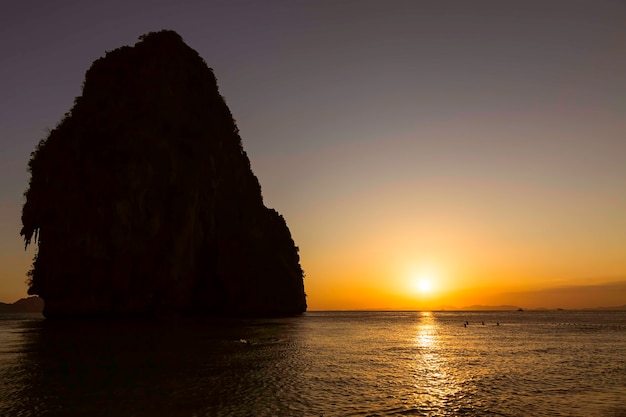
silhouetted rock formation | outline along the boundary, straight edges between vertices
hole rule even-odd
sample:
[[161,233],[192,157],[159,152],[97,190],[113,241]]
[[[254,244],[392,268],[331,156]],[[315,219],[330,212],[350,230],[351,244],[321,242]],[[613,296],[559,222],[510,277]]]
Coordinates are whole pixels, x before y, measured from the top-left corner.
[[31,269],[29,294],[37,294],[45,300],[45,317],[130,316],[173,314],[280,315],[300,314],[307,309],[298,252],[282,215],[263,205],[260,185],[252,170],[231,114],[219,91],[211,68],[173,31],[163,31],[142,36],[134,47],[123,46],[96,60],[86,74],[82,96],[76,98],[74,107],[33,153],[29,165],[31,178],[22,215],[23,234],[27,246],[34,237],[39,249]]

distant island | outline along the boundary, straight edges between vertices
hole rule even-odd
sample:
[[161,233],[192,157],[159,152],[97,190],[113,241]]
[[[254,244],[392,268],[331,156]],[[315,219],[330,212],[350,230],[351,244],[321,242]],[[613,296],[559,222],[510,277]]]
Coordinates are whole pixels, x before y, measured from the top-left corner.
[[[553,310],[562,311],[565,309],[559,308],[526,308],[510,305],[500,305],[496,306],[480,305],[472,305],[459,308],[448,306],[440,308],[440,310],[449,310],[472,311],[546,311]],[[624,311],[626,311],[626,305],[621,306],[601,307],[574,309],[567,309],[570,310],[582,311],[589,310]]]
[[0,302],[0,314],[15,313],[42,313],[44,305],[43,301],[40,297],[32,296],[33,297],[23,298],[11,304],[4,303]]
[[495,306],[483,305],[472,305],[466,306],[460,308],[450,307],[444,309],[451,310],[462,310],[483,311],[487,310],[494,311],[519,311],[521,307],[512,305],[499,305]]
[[28,166],[31,176],[22,213],[22,235],[27,246],[33,242],[39,247],[29,275],[29,294],[40,296],[45,302],[43,313],[47,318],[124,317],[175,315],[217,315],[240,316],[298,315],[307,309],[300,255],[283,217],[275,210],[265,207],[258,179],[253,173],[234,120],[218,89],[216,78],[203,59],[173,31],[164,31],[143,35],[134,47],[124,46],[95,61],[86,74],[81,95],[75,99],[74,106],[33,152]]
[[[423,311],[508,311],[566,311],[562,308],[524,308],[512,305],[497,305],[493,306],[489,305],[471,305],[462,307],[458,307],[449,305],[444,305],[436,308],[428,309]],[[567,309],[567,311],[626,311],[626,305],[616,306]],[[344,311],[422,311],[411,307],[396,308],[384,307],[382,308],[377,308],[346,310]]]

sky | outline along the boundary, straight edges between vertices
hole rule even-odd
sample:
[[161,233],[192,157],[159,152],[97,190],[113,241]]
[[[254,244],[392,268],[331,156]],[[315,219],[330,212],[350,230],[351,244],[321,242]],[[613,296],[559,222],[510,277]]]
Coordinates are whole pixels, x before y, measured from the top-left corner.
[[201,1],[178,0],[42,1],[26,0],[3,4],[0,23],[0,301],[12,302],[26,295],[26,278],[35,250],[24,250],[20,216],[29,177],[25,167],[35,146],[69,112],[91,62],[117,47],[134,44],[142,34],[163,29],[173,29],[213,67],[220,90],[237,122],[245,149],[262,187],[265,204],[283,214],[300,251],[309,309],[424,309],[481,304],[558,308],[626,305],[626,2],[614,0],[469,1],[335,0]]

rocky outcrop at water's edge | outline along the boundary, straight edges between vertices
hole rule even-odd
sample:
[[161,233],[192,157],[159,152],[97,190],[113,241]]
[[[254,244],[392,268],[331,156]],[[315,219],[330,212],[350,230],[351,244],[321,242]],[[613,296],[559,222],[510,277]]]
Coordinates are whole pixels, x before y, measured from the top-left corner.
[[60,123],[37,146],[28,165],[31,177],[22,214],[22,232],[26,245],[35,242],[39,247],[29,275],[29,294],[37,294],[45,301],[44,316],[54,318],[77,317],[117,317],[167,315],[294,315],[307,309],[298,250],[282,215],[264,205],[259,183],[253,172],[231,113],[219,91],[214,74],[197,52],[187,46],[176,32],[162,31],[142,36],[134,47],[124,46],[95,61],[86,74],[82,94]]

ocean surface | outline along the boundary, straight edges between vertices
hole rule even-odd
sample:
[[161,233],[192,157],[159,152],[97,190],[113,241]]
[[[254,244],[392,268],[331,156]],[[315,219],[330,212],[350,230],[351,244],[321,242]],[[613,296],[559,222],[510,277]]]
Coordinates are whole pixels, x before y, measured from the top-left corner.
[[626,416],[626,312],[594,311],[527,311],[521,312],[310,312],[300,317],[258,320],[175,320],[160,322],[81,322],[61,323],[47,321],[36,315],[0,315],[0,416],[427,416]]

